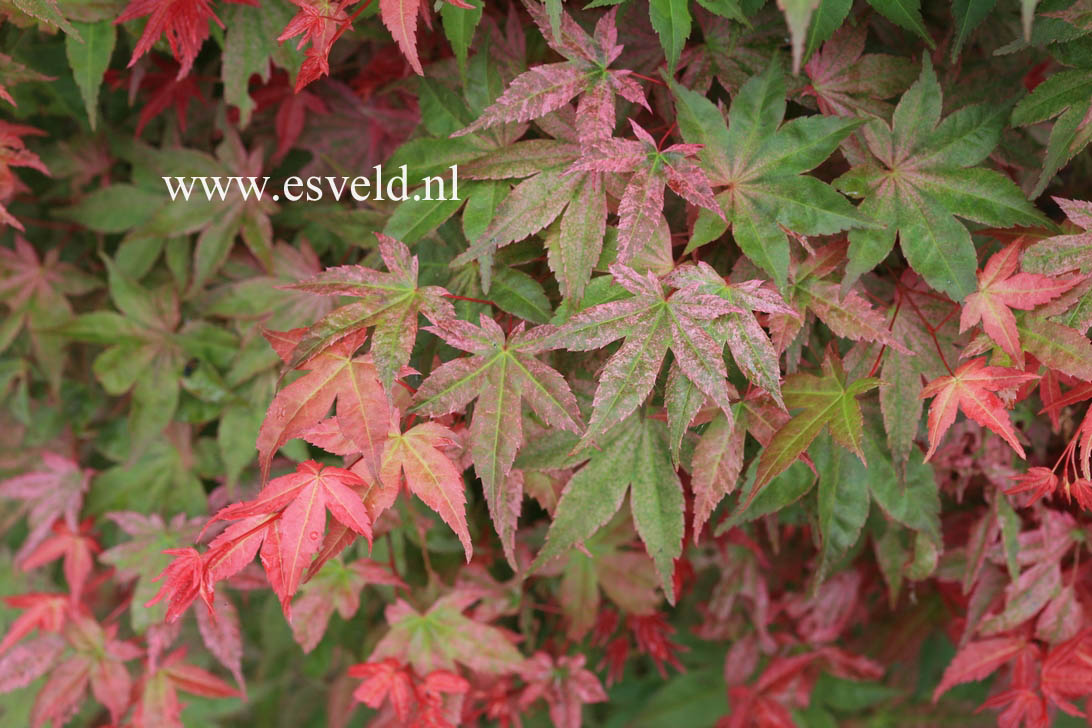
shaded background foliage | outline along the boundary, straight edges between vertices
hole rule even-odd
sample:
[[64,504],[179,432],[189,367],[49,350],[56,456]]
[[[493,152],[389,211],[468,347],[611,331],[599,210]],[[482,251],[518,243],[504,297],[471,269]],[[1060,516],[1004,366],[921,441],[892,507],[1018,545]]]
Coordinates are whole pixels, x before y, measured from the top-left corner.
[[[525,725],[594,726],[1079,725],[1092,686],[1087,508],[1092,508],[1090,307],[1092,83],[1092,9],[1086,1],[675,0],[507,5],[457,1],[284,2],[11,0],[0,28],[0,295],[6,310],[0,329],[0,571],[0,721],[5,725]],[[269,197],[289,175],[352,176],[406,165],[411,185],[459,165],[461,200],[275,202]],[[163,176],[270,176],[267,197],[169,200]]]

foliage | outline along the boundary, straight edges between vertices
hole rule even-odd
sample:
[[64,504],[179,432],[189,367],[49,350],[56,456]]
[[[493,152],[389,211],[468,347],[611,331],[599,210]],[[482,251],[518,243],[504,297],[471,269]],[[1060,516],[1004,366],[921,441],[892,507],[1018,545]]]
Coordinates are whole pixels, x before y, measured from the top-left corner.
[[[905,2],[894,0],[599,0],[591,3],[392,0],[8,0],[0,33],[0,400],[0,724],[18,726],[681,726],[986,725],[1043,727],[1092,720],[1092,405],[1092,201],[1092,10],[1088,0]],[[308,181],[298,202],[275,196],[294,175]],[[358,198],[358,174],[375,181],[368,199]]]

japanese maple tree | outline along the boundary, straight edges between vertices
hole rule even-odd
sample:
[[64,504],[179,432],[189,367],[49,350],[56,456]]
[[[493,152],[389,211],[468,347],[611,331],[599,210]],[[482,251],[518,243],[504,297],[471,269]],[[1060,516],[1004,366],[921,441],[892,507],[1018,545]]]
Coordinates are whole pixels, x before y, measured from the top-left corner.
[[1092,35],[1089,0],[898,2],[894,0],[608,0],[601,2],[444,0],[11,0],[0,33],[0,725],[21,726],[638,727],[778,728],[877,725],[1079,726],[1092,722]]

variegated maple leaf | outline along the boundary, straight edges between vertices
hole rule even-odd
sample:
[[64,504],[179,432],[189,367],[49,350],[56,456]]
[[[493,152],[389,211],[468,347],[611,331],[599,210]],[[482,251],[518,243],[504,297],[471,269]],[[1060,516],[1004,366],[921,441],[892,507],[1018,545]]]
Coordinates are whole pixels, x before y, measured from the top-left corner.
[[472,356],[449,361],[433,372],[422,384],[415,395],[413,411],[434,417],[461,410],[476,398],[477,402],[470,424],[469,447],[475,470],[482,482],[490,514],[508,559],[515,567],[514,538],[522,497],[522,479],[509,477],[518,450],[523,442],[521,401],[526,400],[537,415],[551,427],[579,434],[583,424],[576,400],[562,375],[536,359],[535,355],[557,346],[548,344],[548,337],[557,332],[554,327],[544,326],[525,331],[521,324],[507,336],[496,322],[482,314],[479,327],[460,320],[450,320],[428,329],[453,347],[470,352]]
[[576,119],[579,140],[583,142],[610,137],[615,127],[615,95],[649,109],[642,90],[627,70],[614,70],[607,68],[621,54],[623,47],[617,43],[616,8],[612,8],[599,19],[591,37],[567,13],[561,12],[559,33],[555,35],[544,7],[533,0],[524,0],[524,5],[551,48],[567,59],[562,62],[535,66],[515,78],[504,92],[476,121],[453,135],[460,136],[503,123],[531,121],[561,108],[578,96]]
[[676,144],[661,150],[655,139],[635,121],[629,119],[637,141],[612,137],[591,142],[585,145],[580,159],[570,166],[566,173],[588,172],[625,173],[631,174],[618,206],[618,263],[631,265],[645,246],[658,237],[666,242],[671,237],[663,214],[665,185],[670,187],[678,195],[694,205],[703,208],[724,219],[724,215],[713,195],[708,179],[700,167],[688,158],[700,150],[702,146],[693,144]]
[[[668,419],[687,425],[707,395],[730,419],[731,415],[730,391],[723,355],[723,344],[710,330],[711,322],[726,314],[741,311],[739,307],[719,296],[701,291],[700,284],[689,283],[672,274],[661,280],[650,272],[644,275],[616,262],[610,269],[615,281],[633,295],[629,298],[596,305],[574,316],[549,337],[551,345],[582,351],[598,349],[624,336],[626,342],[606,363],[601,373],[593,404],[593,413],[578,449],[588,446],[609,429],[621,422],[640,406],[651,391],[668,350],[674,354],[668,385]],[[675,288],[669,295],[665,288],[665,283]]]
[[804,66],[804,71],[811,83],[800,92],[803,97],[813,97],[821,113],[826,115],[849,116],[863,115],[889,118],[894,106],[884,100],[903,92],[913,79],[913,69],[908,60],[898,56],[880,53],[864,53],[869,25],[862,23],[855,26],[847,24],[839,28],[823,46],[821,50],[816,51]]
[[709,330],[717,341],[727,345],[737,366],[752,384],[766,391],[778,405],[783,405],[780,389],[780,375],[779,353],[755,316],[756,312],[781,316],[800,321],[801,317],[768,282],[755,279],[730,283],[703,260],[694,265],[686,264],[678,267],[672,274],[672,279],[682,285],[693,283],[698,284],[700,292],[717,295],[736,308],[710,323]]
[[518,141],[487,153],[459,170],[472,179],[489,180],[523,178],[497,205],[491,221],[471,243],[471,247],[452,262],[455,266],[478,258],[483,291],[489,292],[493,271],[492,252],[541,231],[560,217],[555,233],[546,235],[547,260],[564,297],[579,300],[601,255],[607,225],[608,203],[605,175],[601,172],[565,173],[582,153],[575,122],[575,115],[570,104],[540,120],[537,124],[553,137]]
[[1037,375],[1029,374],[1012,368],[987,366],[985,358],[979,357],[965,363],[949,376],[943,376],[929,383],[921,392],[920,398],[935,397],[930,409],[928,420],[930,446],[926,456],[927,461],[936,450],[944,434],[954,422],[957,411],[961,410],[971,419],[999,435],[1023,458],[1025,453],[1017,438],[1003,402],[995,393],[1004,390],[1014,390],[1022,384],[1037,379]]
[[746,495],[746,504],[750,503],[772,479],[792,465],[824,429],[828,428],[835,442],[854,453],[863,462],[863,420],[861,410],[856,398],[879,385],[879,381],[871,377],[849,381],[840,359],[833,348],[828,348],[822,363],[821,375],[799,373],[787,378],[782,388],[785,403],[790,410],[798,408],[802,410],[778,430],[760,455],[754,485]]
[[474,671],[488,675],[499,675],[516,671],[524,659],[512,642],[518,637],[506,630],[486,624],[464,614],[481,596],[479,590],[461,590],[457,589],[436,600],[427,610],[419,611],[400,599],[386,607],[385,614],[390,630],[378,643],[369,658],[372,663],[391,657],[412,666],[418,674],[426,674],[436,670],[454,671],[458,663]]
[[[370,355],[354,355],[366,337],[366,329],[359,329],[299,365],[308,372],[278,392],[271,404],[258,436],[259,465],[264,479],[268,477],[274,454],[287,440],[309,434],[322,420],[337,400],[336,416],[340,434],[354,445],[374,478],[377,474],[380,455],[391,417],[391,410],[377,377],[377,371]],[[301,331],[289,337],[283,348],[290,352]]]
[[468,529],[465,510],[466,496],[461,471],[441,449],[455,444],[457,438],[451,430],[435,422],[420,423],[402,433],[398,430],[396,417],[392,422],[383,451],[379,477],[383,488],[378,506],[382,509],[388,507],[397,496],[404,478],[406,486],[447,523],[457,535],[464,549],[467,562],[471,560],[473,549]]
[[996,342],[1018,367],[1023,367],[1024,357],[1015,319],[1011,309],[1029,310],[1055,299],[1081,281],[1080,277],[1056,278],[1034,273],[1017,273],[1022,245],[1020,241],[1015,241],[991,257],[979,274],[977,291],[965,299],[960,320],[960,333],[980,322],[987,335]]
[[348,296],[361,299],[339,307],[308,328],[293,351],[289,364],[298,366],[352,333],[373,329],[370,352],[380,381],[388,394],[396,377],[408,361],[416,338],[418,315],[423,313],[433,324],[454,317],[454,307],[444,297],[447,292],[439,286],[418,287],[418,260],[402,242],[377,232],[379,252],[389,272],[385,273],[358,265],[333,267],[287,288],[328,296]]
[[684,516],[685,507],[680,478],[672,462],[667,431],[662,422],[635,413],[607,432],[600,440],[600,449],[578,457],[577,463],[588,456],[588,462],[570,478],[557,505],[545,544],[536,557],[531,570],[536,569],[575,546],[588,540],[618,512],[628,492],[634,526],[659,572],[661,585],[668,601],[674,605],[676,599],[675,562],[682,552],[685,527]]

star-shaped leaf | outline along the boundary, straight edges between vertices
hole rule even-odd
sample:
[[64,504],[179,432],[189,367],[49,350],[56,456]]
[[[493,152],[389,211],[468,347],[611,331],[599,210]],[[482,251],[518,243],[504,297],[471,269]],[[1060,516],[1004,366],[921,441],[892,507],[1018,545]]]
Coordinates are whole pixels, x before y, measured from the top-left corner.
[[1018,240],[992,256],[978,276],[978,291],[966,297],[960,320],[960,332],[964,331],[981,321],[984,330],[1010,357],[1017,367],[1022,367],[1024,358],[1015,317],[1010,309],[1030,310],[1061,295],[1079,282],[1080,278],[1058,279],[1035,273],[1016,273],[1020,260],[1021,244]]
[[984,358],[978,357],[962,365],[951,376],[943,376],[930,382],[921,392],[921,399],[935,397],[929,412],[928,422],[930,446],[926,456],[927,461],[936,450],[944,434],[953,423],[958,410],[962,410],[968,417],[1002,437],[1023,458],[1026,454],[1017,439],[1016,434],[1003,402],[995,393],[1004,390],[1013,390],[1026,382],[1035,380],[1038,376],[1015,369],[1003,367],[987,366]]
[[788,279],[789,241],[782,227],[803,235],[827,235],[851,228],[874,228],[874,224],[831,187],[804,173],[822,163],[852,131],[864,123],[859,120],[817,116],[801,117],[782,124],[786,109],[786,88],[782,71],[775,59],[761,75],[753,77],[736,93],[728,113],[727,128],[720,111],[703,95],[672,83],[680,129],[686,142],[703,144],[700,158],[713,186],[726,188],[715,196],[724,214],[720,216],[704,211],[699,215],[687,251],[718,239],[730,227],[736,243],[749,259],[771,275],[781,289]]
[[491,517],[510,563],[515,564],[514,546],[515,530],[522,498],[522,488],[512,488],[510,476],[516,455],[523,442],[521,401],[526,400],[537,415],[551,427],[579,434],[583,423],[575,398],[562,375],[534,357],[549,347],[545,338],[556,330],[552,327],[541,327],[525,332],[520,324],[507,338],[498,324],[483,314],[480,319],[480,327],[455,319],[429,329],[449,344],[473,355],[445,363],[431,374],[416,392],[413,411],[433,417],[461,410],[477,398],[471,421],[469,447],[475,470],[482,482]]
[[467,562],[471,559],[473,549],[467,525],[465,509],[466,498],[464,482],[460,471],[451,460],[440,448],[454,444],[457,436],[447,428],[433,422],[420,423],[404,432],[398,432],[394,420],[383,451],[380,476],[390,501],[398,494],[403,477],[408,488],[443,519],[455,532],[464,548]]
[[[607,362],[601,373],[593,404],[593,412],[586,431],[577,449],[590,445],[598,437],[627,417],[642,404],[651,391],[668,350],[674,354],[673,369],[702,394],[711,398],[727,417],[731,417],[730,391],[722,352],[724,346],[708,330],[708,322],[741,309],[718,295],[701,292],[700,285],[667,278],[662,282],[650,272],[643,276],[617,262],[610,267],[614,280],[633,295],[629,298],[597,305],[575,315],[549,338],[550,344],[583,351],[597,349],[619,338],[625,338],[624,344]],[[664,282],[677,287],[668,296]]]
[[434,323],[454,316],[454,307],[443,297],[447,291],[437,286],[418,287],[418,260],[403,243],[377,232],[380,254],[389,271],[385,273],[361,266],[341,266],[328,269],[308,280],[293,284],[287,288],[324,295],[353,297],[361,299],[336,309],[310,327],[297,346],[289,363],[298,366],[353,332],[374,328],[370,350],[380,381],[388,395],[399,372],[407,364],[416,338],[418,314],[423,314]]
[[992,226],[1037,225],[1047,222],[1012,181],[997,172],[978,166],[997,145],[1004,122],[1003,110],[980,105],[965,106],[941,121],[941,90],[931,63],[925,56],[921,76],[900,99],[890,125],[875,119],[862,131],[867,147],[877,161],[860,164],[834,181],[834,185],[851,196],[864,198],[858,210],[884,225],[881,229],[851,230],[846,285],[881,262],[892,250],[897,236],[906,261],[934,288],[959,301],[974,291],[977,261],[970,233],[954,216]]
[[659,573],[663,590],[669,602],[676,601],[673,578],[675,559],[681,555],[684,532],[684,503],[681,483],[672,462],[666,429],[662,422],[635,415],[610,431],[585,465],[572,476],[561,495],[545,544],[532,565],[532,570],[588,539],[614,516],[629,491],[634,525]]
[[524,5],[541,30],[548,44],[567,60],[533,67],[515,78],[504,92],[476,121],[452,136],[461,136],[504,123],[530,121],[562,108],[578,96],[576,123],[581,141],[610,136],[615,126],[615,94],[649,109],[643,91],[627,70],[611,70],[607,67],[621,54],[623,47],[617,43],[616,9],[612,9],[601,17],[591,37],[567,13],[561,12],[560,38],[556,39],[544,8],[534,0],[525,0]]
[[864,457],[861,444],[863,435],[863,418],[856,397],[878,386],[880,381],[871,377],[848,382],[840,359],[832,349],[828,349],[822,365],[821,375],[799,373],[787,378],[782,387],[782,393],[787,407],[791,410],[799,408],[803,410],[778,430],[760,456],[754,485],[749,494],[748,503],[776,476],[793,464],[824,428],[828,428],[835,442],[852,451],[864,462]]

